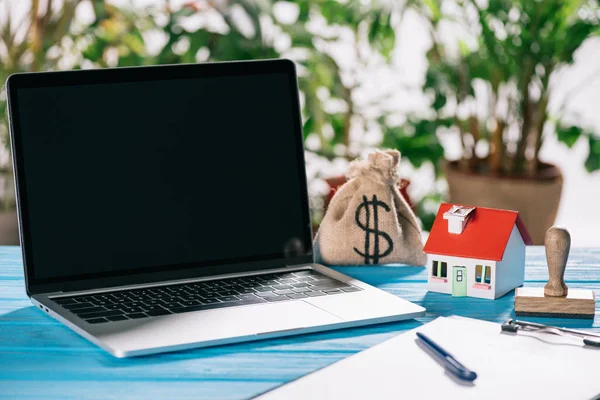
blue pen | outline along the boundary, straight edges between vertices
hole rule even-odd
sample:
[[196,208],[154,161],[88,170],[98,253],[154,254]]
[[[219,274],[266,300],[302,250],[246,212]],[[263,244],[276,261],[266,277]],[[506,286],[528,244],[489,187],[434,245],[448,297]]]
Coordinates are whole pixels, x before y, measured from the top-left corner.
[[473,371],[470,370],[459,362],[454,357],[441,347],[425,335],[419,332],[416,333],[419,340],[443,360],[443,364],[445,369],[461,380],[472,382],[477,378],[477,374]]

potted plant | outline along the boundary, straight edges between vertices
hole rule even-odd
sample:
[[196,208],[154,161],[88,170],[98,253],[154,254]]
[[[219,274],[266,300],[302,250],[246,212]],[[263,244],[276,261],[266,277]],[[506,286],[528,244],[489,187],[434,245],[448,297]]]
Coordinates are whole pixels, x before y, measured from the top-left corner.
[[[428,2],[432,45],[427,54],[429,64],[422,89],[430,100],[431,108],[428,117],[411,116],[405,125],[389,129],[385,144],[401,149],[410,139],[435,144],[442,135],[455,135],[460,143],[462,154],[460,159],[444,163],[451,203],[476,205],[519,210],[536,244],[542,244],[546,230],[552,225],[557,214],[563,182],[561,171],[556,165],[540,160],[540,150],[547,135],[555,135],[570,147],[581,137],[589,142],[589,154],[584,165],[589,172],[600,169],[600,138],[583,127],[583,122],[566,110],[567,99],[557,106],[552,84],[554,74],[573,62],[574,53],[589,36],[598,33],[599,7],[595,2],[522,1],[508,0],[492,1],[485,7],[475,0],[457,2],[461,6],[444,13],[438,2]],[[451,25],[468,34],[452,48],[441,32]],[[433,154],[432,159],[442,159],[441,154]]]

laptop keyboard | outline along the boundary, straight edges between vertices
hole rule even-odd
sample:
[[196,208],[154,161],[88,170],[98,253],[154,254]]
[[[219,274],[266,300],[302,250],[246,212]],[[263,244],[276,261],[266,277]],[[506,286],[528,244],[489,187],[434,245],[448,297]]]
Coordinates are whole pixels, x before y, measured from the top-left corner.
[[361,288],[347,284],[313,270],[301,270],[303,271],[274,273],[263,275],[160,286],[146,288],[67,297],[51,298],[54,302],[91,324],[95,324],[135,319],[245,305],[285,301],[360,291]]

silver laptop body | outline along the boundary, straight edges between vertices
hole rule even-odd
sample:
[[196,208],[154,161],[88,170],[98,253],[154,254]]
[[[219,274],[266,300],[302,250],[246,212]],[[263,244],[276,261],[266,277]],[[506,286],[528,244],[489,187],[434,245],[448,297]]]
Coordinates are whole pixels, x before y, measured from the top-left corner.
[[[295,67],[287,60],[258,61],[12,75],[7,82],[20,230],[27,292],[35,306],[116,357],[128,357],[409,319],[424,315],[425,309],[314,262]],[[231,147],[240,126],[236,118],[245,119],[248,131],[264,132],[254,140],[270,139],[250,153],[265,155],[218,175],[223,165],[245,156],[244,150]],[[194,184],[211,174],[215,186],[227,180],[217,192],[223,194],[233,184],[240,188],[238,203],[232,201],[224,208]],[[261,111],[282,115],[279,127],[259,124]],[[234,204],[255,204],[232,217],[226,230],[220,224]],[[127,312],[117,307],[123,293],[143,300],[127,303]],[[113,131],[119,132],[113,145],[107,146],[97,138]],[[222,282],[236,282],[236,290],[219,297]],[[264,171],[236,182],[231,173],[244,177],[244,168]],[[200,164],[198,172],[189,172],[199,162],[214,155],[213,169]],[[161,126],[158,138],[168,144],[155,145],[151,135],[155,126]],[[103,118],[121,118],[110,123],[87,114],[91,108]],[[189,157],[189,146],[198,146],[203,157]],[[287,150],[285,157],[274,159],[272,167],[262,161]],[[272,282],[267,297],[256,282]],[[221,109],[232,104],[225,117],[213,123]],[[121,126],[135,127],[128,116],[143,126],[142,133]],[[97,169],[95,159],[108,162],[107,170]],[[206,131],[203,138],[187,137],[189,132]],[[99,96],[110,96],[110,102],[96,103]],[[280,240],[281,250],[265,247]],[[151,296],[165,294],[169,300],[153,300]],[[337,281],[330,290],[318,282],[332,282]],[[50,194],[49,179],[59,190]],[[267,152],[274,139],[283,141]],[[211,209],[203,214],[195,213],[199,207]],[[77,108],[71,118],[61,114]],[[255,141],[244,144],[249,152]],[[230,91],[236,94],[230,101],[226,96]],[[265,196],[255,203],[251,196]],[[248,115],[245,107],[256,107]],[[144,117],[154,120],[145,126]],[[277,209],[280,199],[286,206]],[[227,139],[219,139],[226,129]],[[103,190],[115,192],[105,197]],[[216,220],[210,212],[223,216]],[[284,181],[269,181],[282,176]]]

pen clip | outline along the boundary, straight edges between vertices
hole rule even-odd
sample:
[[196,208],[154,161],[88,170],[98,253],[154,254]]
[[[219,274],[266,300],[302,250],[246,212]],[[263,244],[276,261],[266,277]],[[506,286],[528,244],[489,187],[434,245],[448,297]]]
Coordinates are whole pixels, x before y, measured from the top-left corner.
[[546,333],[573,339],[582,339],[583,345],[600,348],[600,337],[596,334],[586,332],[577,330],[558,327],[510,319],[501,324],[501,332],[516,333],[520,330],[527,332],[540,333]]

